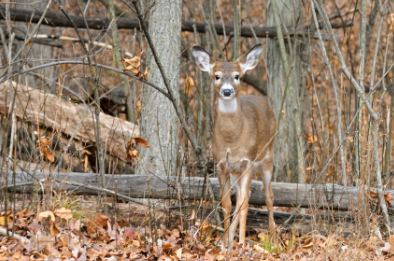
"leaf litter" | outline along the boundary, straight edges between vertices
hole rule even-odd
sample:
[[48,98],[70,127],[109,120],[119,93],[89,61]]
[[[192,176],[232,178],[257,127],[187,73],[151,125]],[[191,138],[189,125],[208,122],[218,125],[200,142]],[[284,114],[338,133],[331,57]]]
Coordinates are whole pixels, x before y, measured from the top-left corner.
[[[155,230],[144,228],[136,228],[128,226],[127,220],[114,221],[101,212],[85,217],[74,218],[72,210],[62,207],[53,211],[49,210],[36,213],[26,209],[14,213],[10,210],[0,214],[0,226],[4,229],[6,218],[10,236],[0,235],[0,260],[71,260],[81,261],[88,260],[169,260],[205,260],[209,261],[224,260],[363,260],[375,260],[394,259],[394,234],[385,240],[379,230],[372,230],[369,236],[363,241],[343,238],[338,234],[329,233],[325,236],[317,234],[304,234],[288,229],[281,234],[276,243],[268,242],[268,238],[264,229],[257,230],[255,234],[249,235],[250,242],[244,245],[235,243],[232,249],[222,248],[222,234],[218,232],[207,221],[203,222],[197,218],[186,220],[189,224],[189,230],[177,228],[170,230],[162,226]],[[17,234],[29,240],[19,240],[12,237],[12,230]]]

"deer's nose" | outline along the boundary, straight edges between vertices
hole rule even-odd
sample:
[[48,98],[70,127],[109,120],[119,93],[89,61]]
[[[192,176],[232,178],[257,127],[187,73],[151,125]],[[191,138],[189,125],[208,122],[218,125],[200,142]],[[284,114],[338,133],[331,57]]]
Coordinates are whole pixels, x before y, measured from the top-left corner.
[[232,93],[232,89],[223,89],[223,95],[227,97],[231,96]]

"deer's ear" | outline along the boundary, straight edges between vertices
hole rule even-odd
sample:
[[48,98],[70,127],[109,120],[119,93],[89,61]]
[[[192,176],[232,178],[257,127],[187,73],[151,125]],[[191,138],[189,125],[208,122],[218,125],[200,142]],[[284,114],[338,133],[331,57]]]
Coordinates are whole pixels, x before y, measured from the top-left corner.
[[195,61],[196,65],[200,68],[200,70],[210,73],[216,62],[203,48],[197,45],[195,45],[192,49],[192,53],[195,59]]
[[249,52],[240,56],[237,60],[237,61],[241,67],[243,72],[244,73],[249,70],[254,69],[257,65],[259,61],[260,57],[262,53],[262,44],[258,44],[252,48]]

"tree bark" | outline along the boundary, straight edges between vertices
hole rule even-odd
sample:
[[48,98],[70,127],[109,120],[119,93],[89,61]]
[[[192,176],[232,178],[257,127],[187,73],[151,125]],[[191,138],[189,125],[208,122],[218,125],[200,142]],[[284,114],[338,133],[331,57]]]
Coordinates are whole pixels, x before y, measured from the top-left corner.
[[[144,174],[167,175],[176,175],[178,151],[178,119],[172,103],[156,91],[146,86],[143,91],[143,96],[142,109],[140,119],[141,136],[145,138],[150,145],[150,148],[141,149],[140,154],[141,160],[137,166],[137,173]],[[182,12],[180,0],[161,0],[156,2],[149,12],[149,32],[170,84],[170,86],[175,96],[176,102],[179,102],[179,84],[181,33],[181,16]],[[160,71],[150,51],[146,55],[151,74],[149,77],[149,81],[164,89],[166,88]]]
[[[302,153],[303,149],[299,147],[302,141],[300,135],[300,128],[302,117],[300,117],[301,112],[299,105],[300,71],[301,67],[300,54],[300,47],[296,40],[289,39],[286,43],[286,52],[288,57],[288,61],[291,65],[291,72],[288,72],[283,62],[279,44],[277,40],[270,39],[268,45],[268,76],[270,83],[268,86],[268,92],[273,110],[277,119],[278,125],[274,148],[275,153],[274,166],[274,180],[277,181],[279,173],[282,173],[283,168],[287,165],[287,169],[290,173],[292,178],[299,182],[303,183],[302,163]],[[294,2],[286,0],[278,0],[277,3],[279,14],[282,23],[286,26],[293,25],[295,28],[302,23],[301,9]],[[274,17],[271,3],[268,14],[268,25],[275,25]],[[283,95],[286,88],[288,89],[283,108],[282,106]],[[286,87],[286,79],[287,81],[286,73],[289,73],[288,87]],[[289,37],[287,29],[283,31],[284,36]]]
[[[199,89],[203,92],[199,94],[199,97],[203,97],[199,101],[200,110],[204,111],[200,114],[205,118],[204,122],[202,119],[200,126],[201,126],[201,138],[205,138],[205,143],[210,144],[211,140],[212,128],[212,100],[213,88],[212,90],[210,75],[197,70],[197,74],[202,81],[196,84],[203,84],[202,88]],[[204,9],[205,17],[208,22],[207,27],[215,23],[214,16],[215,10],[216,0],[205,0],[204,3]],[[211,34],[201,34],[201,43],[204,48],[208,53],[212,53],[215,48],[214,40]],[[201,139],[201,145],[204,144]]]

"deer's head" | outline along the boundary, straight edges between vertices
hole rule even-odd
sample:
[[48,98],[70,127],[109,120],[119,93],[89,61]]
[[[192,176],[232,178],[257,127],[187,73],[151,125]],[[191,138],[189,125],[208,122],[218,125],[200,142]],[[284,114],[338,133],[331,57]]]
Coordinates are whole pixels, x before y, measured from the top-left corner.
[[262,45],[257,43],[249,52],[242,55],[234,62],[220,62],[216,61],[201,47],[197,45],[193,47],[192,52],[197,65],[201,70],[209,73],[214,82],[215,87],[215,91],[219,98],[226,100],[230,100],[239,96],[240,79],[246,71],[250,70],[256,67],[262,52]]

